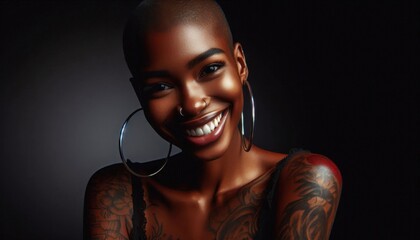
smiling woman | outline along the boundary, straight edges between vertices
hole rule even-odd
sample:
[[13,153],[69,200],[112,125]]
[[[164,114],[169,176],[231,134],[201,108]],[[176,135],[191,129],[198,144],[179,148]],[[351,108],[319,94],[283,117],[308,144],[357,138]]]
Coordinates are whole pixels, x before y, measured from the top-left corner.
[[[324,156],[306,151],[292,151],[288,154],[273,152],[252,145],[252,134],[249,140],[238,129],[244,105],[244,90],[252,90],[247,80],[248,70],[242,44],[233,42],[228,24],[220,7],[213,1],[185,0],[175,1],[145,0],[137,7],[128,21],[124,33],[124,51],[128,66],[133,76],[131,81],[149,123],[161,137],[180,148],[182,152],[173,156],[146,164],[127,163],[128,171],[120,164],[109,166],[96,172],[87,186],[85,201],[85,239],[328,239],[341,193],[341,179],[340,172],[331,160]],[[159,165],[163,161],[165,166],[148,178],[141,178],[130,173],[140,172],[142,177],[149,165]]]

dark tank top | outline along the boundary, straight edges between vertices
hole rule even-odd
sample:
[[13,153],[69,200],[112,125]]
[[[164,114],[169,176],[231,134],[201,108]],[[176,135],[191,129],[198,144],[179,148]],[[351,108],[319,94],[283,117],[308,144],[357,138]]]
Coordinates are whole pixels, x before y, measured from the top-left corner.
[[[274,239],[271,235],[273,227],[274,229],[275,213],[272,207],[275,207],[274,198],[275,191],[280,173],[289,160],[298,154],[308,152],[308,151],[300,149],[292,149],[286,157],[276,165],[265,191],[265,197],[258,221],[258,228],[253,240],[259,240]],[[130,240],[147,240],[145,229],[146,229],[146,222],[144,210],[145,205],[143,188],[141,184],[141,178],[132,175],[132,187],[133,191],[132,195],[133,203],[133,217],[132,215],[133,228],[130,236]]]

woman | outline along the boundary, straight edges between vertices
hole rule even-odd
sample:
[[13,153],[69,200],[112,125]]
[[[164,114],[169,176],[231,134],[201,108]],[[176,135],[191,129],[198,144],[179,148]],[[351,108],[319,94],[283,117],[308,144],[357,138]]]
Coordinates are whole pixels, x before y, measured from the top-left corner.
[[[248,90],[247,84],[248,69],[241,45],[233,42],[228,24],[220,7],[213,1],[201,1],[147,0],[140,4],[128,21],[124,34],[124,50],[128,66],[133,76],[131,81],[143,108],[147,120],[160,136],[182,149],[182,153],[144,165],[127,163],[128,171],[122,163],[101,169],[93,175],[87,187],[85,201],[85,239],[328,239],[338,204],[341,190],[341,175],[334,163],[325,156],[304,151],[298,151],[288,154],[271,152],[252,145],[252,138],[246,139],[240,132],[238,128],[244,103],[243,89]],[[133,175],[149,175],[147,179]]]

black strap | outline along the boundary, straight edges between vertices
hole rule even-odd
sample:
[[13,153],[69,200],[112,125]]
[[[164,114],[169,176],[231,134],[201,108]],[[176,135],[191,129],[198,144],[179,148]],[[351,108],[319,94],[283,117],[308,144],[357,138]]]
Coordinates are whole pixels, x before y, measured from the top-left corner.
[[133,175],[131,175],[132,187],[133,210],[133,214],[132,218],[133,226],[132,232],[130,234],[130,239],[133,240],[147,240],[146,235],[145,226],[146,228],[146,222],[144,210],[145,210],[144,192],[140,178]]

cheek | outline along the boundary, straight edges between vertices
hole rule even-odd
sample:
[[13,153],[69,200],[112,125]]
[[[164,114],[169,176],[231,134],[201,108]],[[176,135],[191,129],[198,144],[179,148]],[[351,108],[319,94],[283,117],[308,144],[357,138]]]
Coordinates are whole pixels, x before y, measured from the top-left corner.
[[155,99],[157,100],[152,100],[144,103],[145,113],[145,115],[147,119],[151,125],[155,130],[157,132],[161,135],[166,133],[165,129],[167,126],[167,122],[170,117],[172,114],[174,107],[175,106],[172,106],[174,101],[170,101],[162,99]]
[[231,93],[232,97],[238,95],[241,89],[241,87],[239,83],[239,81],[237,81],[231,78],[224,78],[220,83],[220,87],[224,92]]
[[214,83],[213,89],[217,89],[217,92],[213,92],[213,96],[217,96],[217,97],[233,104],[234,104],[233,108],[242,108],[242,87],[240,79],[233,74],[229,74],[222,78],[221,80]]

